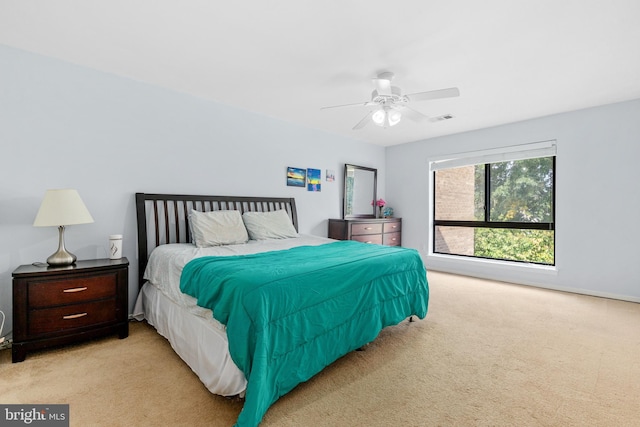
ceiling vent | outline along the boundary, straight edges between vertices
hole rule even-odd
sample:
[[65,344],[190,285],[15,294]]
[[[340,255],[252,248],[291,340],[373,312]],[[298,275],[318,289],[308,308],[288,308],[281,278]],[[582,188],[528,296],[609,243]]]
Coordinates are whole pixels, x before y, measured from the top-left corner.
[[453,118],[455,117],[451,114],[444,114],[446,115],[435,116],[437,117],[432,117],[431,120],[436,121],[441,121],[448,120]]

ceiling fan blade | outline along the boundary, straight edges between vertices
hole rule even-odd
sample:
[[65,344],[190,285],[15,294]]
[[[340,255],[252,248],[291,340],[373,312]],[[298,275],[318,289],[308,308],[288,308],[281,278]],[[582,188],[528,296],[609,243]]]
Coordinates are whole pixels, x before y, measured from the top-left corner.
[[359,122],[351,129],[356,130],[361,129],[364,127],[371,121],[371,117],[374,111],[372,110]]
[[331,106],[321,107],[320,110],[336,108],[348,107],[367,106],[376,105],[378,104],[371,101],[365,101],[367,102],[363,102],[348,104],[337,105]]
[[391,80],[386,78],[374,78],[372,80],[376,88],[378,95],[383,95],[390,96],[392,95],[391,86]]
[[401,112],[402,116],[407,118],[415,122],[419,123],[429,119],[429,117],[405,105],[396,108]]
[[456,97],[460,95],[459,89],[457,87],[448,88],[437,90],[422,92],[404,95],[411,101],[420,101],[452,97]]
[[420,112],[405,105],[397,107],[392,107],[402,112],[402,116],[407,118],[415,122],[420,123],[426,121],[432,122],[437,122],[447,120],[454,118],[453,114],[445,114],[437,116],[428,116]]

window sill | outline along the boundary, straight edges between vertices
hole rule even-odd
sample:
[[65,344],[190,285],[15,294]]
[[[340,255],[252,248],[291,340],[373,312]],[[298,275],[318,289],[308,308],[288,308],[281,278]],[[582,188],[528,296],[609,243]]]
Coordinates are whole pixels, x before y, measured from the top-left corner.
[[537,264],[474,258],[433,253],[427,255],[425,262],[427,269],[480,277],[499,280],[526,282],[532,284],[540,283],[542,278],[552,276],[557,276],[558,272],[557,266],[549,266]]

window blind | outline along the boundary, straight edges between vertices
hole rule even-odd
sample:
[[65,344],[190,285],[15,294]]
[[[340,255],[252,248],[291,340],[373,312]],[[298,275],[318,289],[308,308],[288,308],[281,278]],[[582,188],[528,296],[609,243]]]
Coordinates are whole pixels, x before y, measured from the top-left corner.
[[556,156],[556,140],[547,141],[504,147],[493,149],[453,154],[434,159],[429,162],[430,170],[435,171],[439,170],[479,164],[494,163],[544,157]]

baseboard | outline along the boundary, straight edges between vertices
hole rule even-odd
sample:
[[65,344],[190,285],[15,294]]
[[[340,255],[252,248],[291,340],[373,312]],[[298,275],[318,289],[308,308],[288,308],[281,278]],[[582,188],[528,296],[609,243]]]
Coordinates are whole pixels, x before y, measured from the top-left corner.
[[526,283],[513,281],[509,281],[480,273],[469,273],[457,271],[453,269],[441,268],[430,268],[429,271],[439,272],[459,275],[461,276],[472,277],[504,283],[511,283],[517,285],[528,286],[551,290],[590,296],[625,301],[629,302],[640,303],[640,297],[636,297],[632,296],[615,294],[613,293],[601,292],[583,289],[566,287],[536,283]]

